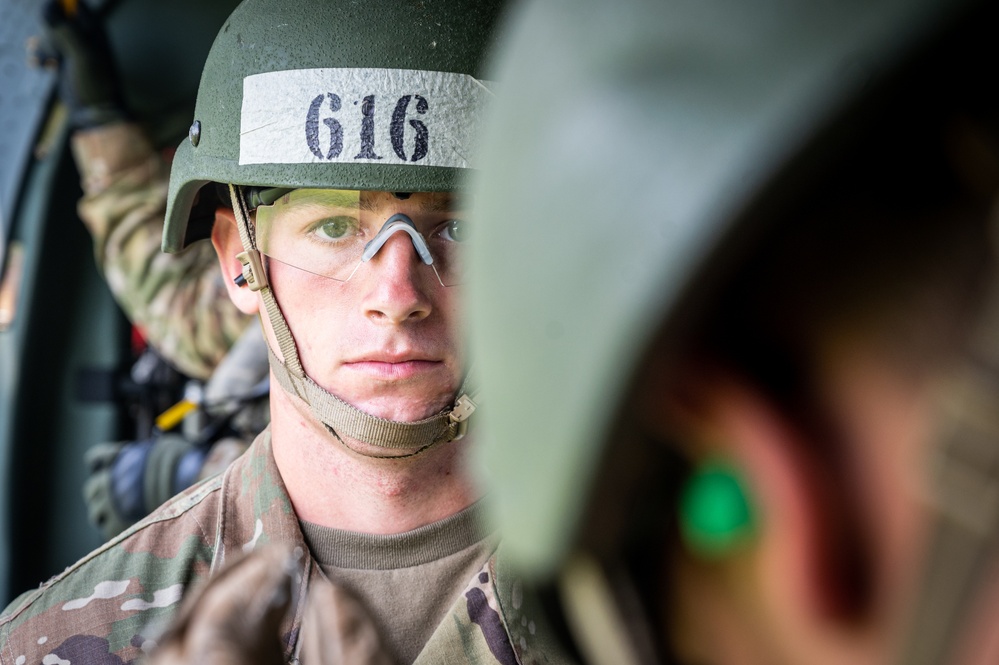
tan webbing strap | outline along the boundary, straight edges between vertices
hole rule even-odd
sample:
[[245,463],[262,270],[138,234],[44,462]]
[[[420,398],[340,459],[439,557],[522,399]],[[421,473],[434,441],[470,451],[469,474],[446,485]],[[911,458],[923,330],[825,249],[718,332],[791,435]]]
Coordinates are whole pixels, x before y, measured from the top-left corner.
[[940,665],[951,661],[970,608],[975,602],[983,573],[991,562],[999,544],[999,276],[994,275],[981,314],[970,341],[965,363],[944,395],[942,426],[937,445],[931,501],[936,513],[919,595],[899,665]]
[[[269,319],[287,368],[294,376],[303,377],[304,373],[293,337],[285,319],[277,303],[259,259],[260,254],[256,247],[253,228],[249,223],[249,216],[242,193],[237,186],[229,185],[231,199],[244,252],[238,258],[244,265],[244,275],[250,268],[252,279],[246,280],[251,288],[260,292]],[[295,392],[298,396],[304,398],[303,394]]]
[[993,377],[966,377],[950,396],[946,418],[949,431],[944,432],[935,459],[932,501],[937,513],[925,562],[919,601],[916,605],[904,654],[898,662],[905,665],[937,665],[950,662],[968,609],[974,602],[981,574],[995,552],[999,513],[999,390]]
[[278,305],[271,289],[268,287],[261,290],[261,295],[281,352],[285,359],[285,365],[289,371],[298,376],[305,376],[293,337],[284,317]]

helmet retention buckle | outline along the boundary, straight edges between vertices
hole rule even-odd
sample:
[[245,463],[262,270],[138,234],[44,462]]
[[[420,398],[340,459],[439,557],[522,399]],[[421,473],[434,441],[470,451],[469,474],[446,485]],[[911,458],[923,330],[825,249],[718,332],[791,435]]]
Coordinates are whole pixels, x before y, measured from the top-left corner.
[[262,264],[260,252],[255,249],[251,249],[238,253],[235,258],[242,264],[242,283],[244,283],[249,287],[251,291],[258,291],[268,286],[268,280]]
[[465,392],[456,400],[455,405],[449,415],[449,420],[451,424],[457,426],[453,440],[457,440],[463,438],[467,432],[469,419],[477,407],[476,402]]

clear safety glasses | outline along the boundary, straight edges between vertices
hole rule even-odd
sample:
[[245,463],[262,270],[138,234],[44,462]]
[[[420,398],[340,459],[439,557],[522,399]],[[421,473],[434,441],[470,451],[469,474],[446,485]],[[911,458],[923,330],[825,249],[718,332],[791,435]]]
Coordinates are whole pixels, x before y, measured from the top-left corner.
[[454,197],[448,193],[424,193],[400,194],[379,191],[297,189],[285,192],[272,203],[257,205],[255,220],[257,248],[264,254],[273,259],[311,273],[344,282],[348,281],[360,270],[362,265],[372,260],[392,237],[400,233],[408,237],[414,248],[417,259],[434,271],[439,282],[446,287],[460,284],[463,276],[461,261],[462,247],[468,228],[452,206]]

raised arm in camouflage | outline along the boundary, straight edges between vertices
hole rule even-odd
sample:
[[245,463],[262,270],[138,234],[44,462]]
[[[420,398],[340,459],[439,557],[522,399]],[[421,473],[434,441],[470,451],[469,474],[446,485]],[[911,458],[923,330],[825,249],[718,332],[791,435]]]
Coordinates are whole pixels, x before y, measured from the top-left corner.
[[94,239],[95,256],[118,303],[155,349],[182,372],[205,381],[251,320],[234,306],[226,294],[214,249],[207,243],[197,243],[181,254],[165,254],[160,249],[170,167],[137,125],[125,122],[116,122],[74,132],[72,148],[81,176],[84,196],[79,205],[79,214]]
[[138,124],[132,124],[116,69],[115,57],[103,24],[103,17],[85,3],[66,4],[50,0],[40,8],[47,33],[28,50],[35,62],[60,69],[59,98],[68,107],[74,157],[81,177],[84,196],[79,205],[79,213],[94,241],[96,258],[118,303],[151,345],[163,357],[188,376],[205,381],[249,321],[229,301],[221,284],[216,258],[210,246],[202,245],[174,257],[160,251],[170,166],[166,157],[158,151]]

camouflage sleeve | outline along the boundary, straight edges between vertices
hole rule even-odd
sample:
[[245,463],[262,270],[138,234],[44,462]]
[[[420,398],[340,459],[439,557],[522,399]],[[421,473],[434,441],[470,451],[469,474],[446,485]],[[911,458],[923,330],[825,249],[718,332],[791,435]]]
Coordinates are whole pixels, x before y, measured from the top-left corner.
[[0,614],[0,665],[122,665],[141,662],[142,655],[153,648],[163,628],[173,617],[186,590],[208,576],[213,559],[221,494],[221,477],[191,488],[160,508],[157,513],[88,555],[36,589],[23,594]]
[[163,254],[160,248],[170,168],[135,124],[115,123],[75,133],[72,143],[85,194],[78,207],[79,215],[93,237],[96,257],[113,294],[131,321],[138,326],[153,347],[185,374],[205,380],[247,324],[249,318],[237,310],[226,294],[214,249],[209,242],[197,242],[180,255]]

